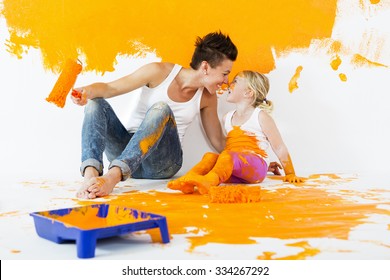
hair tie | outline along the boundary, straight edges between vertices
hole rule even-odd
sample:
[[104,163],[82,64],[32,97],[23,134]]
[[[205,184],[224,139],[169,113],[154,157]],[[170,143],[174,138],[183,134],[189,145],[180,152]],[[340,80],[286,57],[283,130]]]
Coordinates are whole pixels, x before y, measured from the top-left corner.
[[265,98],[264,97],[263,102],[267,102],[267,99]]

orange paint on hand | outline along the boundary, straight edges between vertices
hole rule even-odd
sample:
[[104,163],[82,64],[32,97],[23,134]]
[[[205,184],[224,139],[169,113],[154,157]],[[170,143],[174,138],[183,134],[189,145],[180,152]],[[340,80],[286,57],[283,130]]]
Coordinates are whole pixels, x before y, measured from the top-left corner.
[[65,64],[63,69],[52,90],[50,94],[46,99],[49,102],[51,102],[58,106],[58,107],[63,108],[65,104],[67,95],[74,85],[78,75],[82,71],[82,66],[75,61],[70,59],[68,59]]
[[302,66],[298,66],[296,69],[294,76],[291,79],[288,86],[289,87],[289,91],[291,94],[294,90],[298,89],[298,84],[297,82],[300,76],[301,70],[302,72],[303,68]]
[[82,93],[74,89],[73,88],[71,95],[76,98],[81,99],[82,97]]

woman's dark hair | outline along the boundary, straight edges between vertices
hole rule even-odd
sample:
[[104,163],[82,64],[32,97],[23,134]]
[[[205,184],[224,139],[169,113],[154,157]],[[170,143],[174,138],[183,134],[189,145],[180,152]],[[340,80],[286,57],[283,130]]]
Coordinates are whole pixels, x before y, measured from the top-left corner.
[[198,69],[202,61],[207,61],[213,69],[220,64],[226,58],[232,61],[236,60],[238,52],[237,47],[234,45],[229,36],[225,35],[220,31],[218,32],[210,33],[203,37],[204,38],[197,37],[195,44],[195,49],[190,65],[194,70]]

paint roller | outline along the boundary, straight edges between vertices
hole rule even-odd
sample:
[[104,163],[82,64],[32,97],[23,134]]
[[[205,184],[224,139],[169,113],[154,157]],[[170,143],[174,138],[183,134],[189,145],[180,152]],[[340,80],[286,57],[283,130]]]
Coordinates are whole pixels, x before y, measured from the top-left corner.
[[208,194],[211,203],[249,203],[260,202],[261,198],[261,186],[235,185],[222,185],[220,186],[210,186]]
[[[59,107],[63,108],[65,104],[67,95],[75,84],[77,77],[80,73],[82,69],[82,65],[76,61],[69,58],[65,63],[60,75],[55,84],[50,94],[46,99],[46,101],[53,103]],[[73,91],[72,94],[77,96],[79,94],[77,91]]]

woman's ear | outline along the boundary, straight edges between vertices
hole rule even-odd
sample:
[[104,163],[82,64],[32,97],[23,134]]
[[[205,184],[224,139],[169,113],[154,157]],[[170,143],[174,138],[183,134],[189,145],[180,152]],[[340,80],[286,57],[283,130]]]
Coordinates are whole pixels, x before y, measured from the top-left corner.
[[200,66],[201,72],[205,75],[209,74],[208,73],[209,67],[210,67],[207,61],[202,61]]

